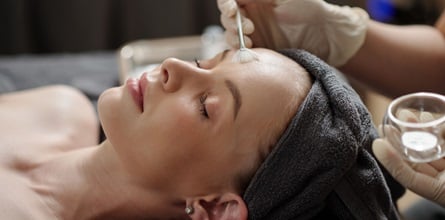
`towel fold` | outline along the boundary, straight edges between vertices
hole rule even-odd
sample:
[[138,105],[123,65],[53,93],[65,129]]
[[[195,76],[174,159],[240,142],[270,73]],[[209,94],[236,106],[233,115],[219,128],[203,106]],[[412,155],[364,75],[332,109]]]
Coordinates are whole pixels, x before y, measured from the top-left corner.
[[374,158],[370,151],[373,140],[378,136],[368,111],[355,91],[344,81],[340,78],[335,70],[316,57],[302,50],[282,50],[279,52],[294,60],[305,68],[315,78],[311,89],[284,133],[273,150],[262,164],[243,195],[249,210],[249,219],[272,219],[276,220],[297,219],[358,219],[362,220],[389,219],[399,219],[391,194],[392,189],[395,197],[399,197],[403,192],[403,188],[387,175]]

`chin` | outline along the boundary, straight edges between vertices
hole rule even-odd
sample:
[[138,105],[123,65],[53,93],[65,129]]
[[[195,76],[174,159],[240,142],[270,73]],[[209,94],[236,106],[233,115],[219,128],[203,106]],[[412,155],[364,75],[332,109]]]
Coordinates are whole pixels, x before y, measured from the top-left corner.
[[101,95],[98,100],[97,105],[97,109],[99,117],[100,122],[105,133],[108,139],[112,136],[117,135],[119,136],[124,134],[135,122],[138,118],[138,116],[134,109],[134,104],[130,95],[123,87],[116,87],[105,90]]
[[99,113],[100,114],[102,110],[105,111],[114,111],[117,106],[115,105],[120,105],[122,98],[123,95],[122,88],[118,87],[114,87],[106,90],[100,95],[98,99],[97,106]]
[[104,126],[109,123],[115,124],[113,123],[120,120],[119,119],[119,118],[121,114],[122,107],[126,105],[123,102],[123,91],[121,87],[116,87],[105,90],[100,96],[99,96],[97,104],[97,109],[99,117],[100,120],[103,126]]

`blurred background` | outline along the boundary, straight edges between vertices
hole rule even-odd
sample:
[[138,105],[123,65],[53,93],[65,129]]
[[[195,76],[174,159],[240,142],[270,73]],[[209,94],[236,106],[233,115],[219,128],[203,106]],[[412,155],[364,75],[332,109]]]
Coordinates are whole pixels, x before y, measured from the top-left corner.
[[[113,50],[127,42],[139,39],[148,39],[201,34],[206,26],[213,25],[219,25],[219,12],[216,5],[216,0],[75,0],[0,0],[0,54],[80,52],[99,50]],[[367,10],[373,19],[391,23],[403,24],[414,23],[434,23],[443,5],[443,1],[437,0],[331,0],[327,2],[345,5],[359,6]]]
[[113,50],[127,42],[138,39],[159,38],[200,34],[206,26],[219,23],[219,12],[216,5],[216,1],[210,0],[74,0],[0,0],[0,25],[1,29],[0,40],[0,54],[38,53],[80,52],[98,50]]
[[[0,93],[10,92],[52,84],[67,84],[82,90],[94,104],[103,90],[119,84],[119,75],[123,72],[122,68],[134,68],[136,52],[140,51],[143,57],[158,56],[164,52],[171,56],[179,55],[185,51],[165,50],[172,48],[186,48],[188,53],[198,52],[202,37],[207,27],[220,25],[216,0],[0,0]],[[367,10],[372,19],[387,23],[403,25],[408,24],[426,24],[433,25],[445,6],[445,0],[329,0],[328,2],[343,5],[357,6]],[[357,90],[370,110],[376,125],[380,124],[385,110],[390,100],[354,82],[350,82]],[[399,203],[401,210],[407,209],[419,198],[409,191]],[[122,59],[127,59],[132,67],[122,65]],[[185,36],[196,36],[193,38],[182,38]]]

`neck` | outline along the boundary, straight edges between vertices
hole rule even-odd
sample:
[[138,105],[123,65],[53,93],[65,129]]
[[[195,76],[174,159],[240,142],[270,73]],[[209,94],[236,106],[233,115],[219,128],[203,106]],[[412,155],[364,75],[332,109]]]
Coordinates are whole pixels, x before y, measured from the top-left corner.
[[41,195],[49,207],[59,219],[107,219],[111,216],[115,219],[146,219],[147,217],[154,218],[172,218],[164,213],[174,214],[174,216],[182,216],[185,205],[178,199],[142,184],[137,181],[128,174],[120,163],[115,151],[109,142],[106,141],[95,147],[85,148],[67,153],[57,158],[46,163],[34,170],[32,174],[37,193]]

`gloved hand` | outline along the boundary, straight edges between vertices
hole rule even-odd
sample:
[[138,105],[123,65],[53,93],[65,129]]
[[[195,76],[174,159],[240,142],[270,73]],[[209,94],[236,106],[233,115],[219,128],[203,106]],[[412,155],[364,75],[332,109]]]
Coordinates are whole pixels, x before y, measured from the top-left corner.
[[445,207],[445,160],[444,158],[428,163],[412,163],[405,160],[400,156],[386,140],[380,138],[375,140],[374,140],[372,148],[374,153],[377,158],[393,177],[404,186],[417,194],[430,200],[434,201],[440,205]]
[[[445,160],[444,158],[428,163],[413,163],[403,159],[386,139],[379,138],[379,139],[374,140],[372,147],[374,154],[381,163],[395,179],[404,186],[414,192],[445,207]],[[433,116],[429,113],[421,114],[419,118],[409,111],[401,111],[399,117],[404,121],[430,121]],[[382,133],[381,128],[379,133]]]
[[246,47],[264,47],[272,49],[277,49],[289,47],[304,49],[318,56],[333,66],[340,66],[346,63],[359,49],[363,43],[365,38],[369,16],[365,11],[359,8],[353,8],[346,6],[341,7],[327,3],[322,0],[217,0],[219,9],[221,12],[221,22],[226,30],[226,39],[228,44],[235,48],[239,48],[239,43],[236,26],[235,17],[235,10],[238,4],[243,15],[243,30],[245,35]]

